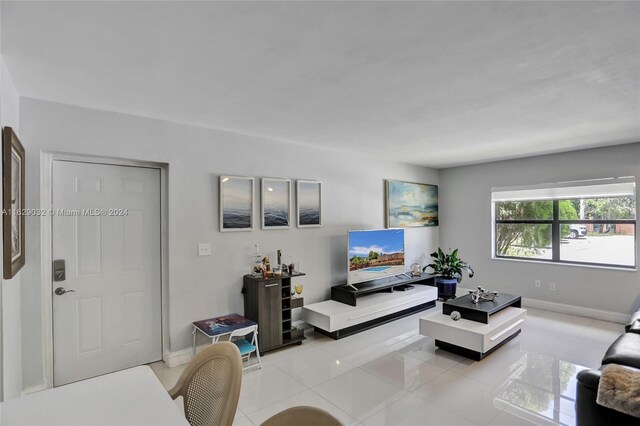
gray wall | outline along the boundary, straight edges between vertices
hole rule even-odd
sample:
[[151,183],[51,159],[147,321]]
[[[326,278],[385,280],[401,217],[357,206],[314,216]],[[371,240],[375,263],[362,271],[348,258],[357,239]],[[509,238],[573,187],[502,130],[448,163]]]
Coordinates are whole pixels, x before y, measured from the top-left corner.
[[[467,287],[482,285],[488,288],[522,295],[531,298],[626,314],[638,300],[640,292],[640,274],[636,271],[628,271],[502,260],[492,260],[491,255],[491,188],[608,177],[635,176],[638,182],[640,175],[640,143],[580,151],[440,170],[440,212],[442,219],[440,229],[440,240],[443,247],[459,248],[463,259],[467,260],[476,268],[476,278],[463,280],[463,284]],[[557,290],[552,292],[549,288],[549,282],[557,282]],[[535,279],[543,280],[542,288],[534,288]]]
[[[275,254],[276,249],[282,249],[286,259],[293,256],[309,276],[303,278],[305,303],[328,299],[331,285],[346,279],[346,233],[348,229],[384,228],[384,178],[438,184],[438,172],[426,168],[382,161],[321,149],[131,116],[23,98],[20,102],[21,136],[27,150],[27,208],[37,208],[40,202],[40,151],[44,150],[160,162],[169,164],[169,286],[170,346],[173,353],[191,345],[190,323],[195,320],[233,312],[244,312],[241,294],[242,276],[250,270],[250,257],[255,243],[259,243],[261,251]],[[310,179],[323,181],[323,228],[223,233],[218,232],[218,178],[219,174]],[[42,383],[42,332],[40,268],[40,221],[27,217],[27,264],[23,272],[22,313],[23,328],[30,331],[22,335],[24,386],[28,387]],[[409,264],[433,250],[438,245],[438,228],[407,229],[407,259]],[[196,257],[198,242],[212,242],[212,257]]]
[[[1,313],[2,319],[0,323],[2,327],[2,355],[0,359],[3,365],[1,378],[4,390],[4,399],[12,399],[20,396],[22,391],[21,342],[21,278],[22,270],[14,278],[7,280],[2,279],[1,297],[2,305]],[[5,63],[0,58],[0,122],[3,127],[8,126],[12,127],[22,141],[19,129],[19,98]],[[0,277],[2,277],[2,268],[0,264]],[[0,200],[2,192],[0,187]],[[0,241],[2,234],[0,229]]]

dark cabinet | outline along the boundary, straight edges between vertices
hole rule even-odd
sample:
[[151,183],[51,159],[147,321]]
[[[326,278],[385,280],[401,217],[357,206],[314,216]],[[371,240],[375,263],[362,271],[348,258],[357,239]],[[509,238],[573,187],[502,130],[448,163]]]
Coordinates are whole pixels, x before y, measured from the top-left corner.
[[245,275],[243,281],[244,307],[244,316],[258,323],[258,340],[260,352],[264,352],[284,346],[301,342],[305,337],[298,335],[292,337],[291,323],[292,319],[291,314],[292,304],[291,297],[292,279],[305,275],[301,273],[288,276],[268,278],[254,277],[250,275]]
[[260,347],[264,350],[281,345],[282,343],[282,333],[280,325],[282,318],[282,311],[280,306],[282,286],[280,280],[261,282],[257,283],[258,291],[258,316],[257,321],[259,325],[259,329]]

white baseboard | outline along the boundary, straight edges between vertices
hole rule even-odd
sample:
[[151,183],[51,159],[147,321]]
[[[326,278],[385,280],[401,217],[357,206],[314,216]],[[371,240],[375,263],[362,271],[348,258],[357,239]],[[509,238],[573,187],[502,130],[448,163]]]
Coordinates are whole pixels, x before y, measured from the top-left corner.
[[[193,359],[193,355],[192,348],[186,349],[174,352],[166,352],[163,357],[163,359],[167,367],[171,368],[180,365],[185,364],[189,362]],[[204,344],[196,349],[196,354],[200,349],[202,351]]]
[[606,321],[624,324],[628,321],[630,317],[629,315],[615,312],[589,308],[566,304],[547,301],[522,297],[522,304],[523,306],[556,312],[586,317]]
[[25,396],[33,393],[42,391],[48,389],[48,388],[45,383],[33,386],[27,388],[22,391],[22,396]]
[[[174,352],[166,352],[163,357],[163,360],[169,368],[188,363],[194,358],[193,354],[193,350],[190,346],[190,348],[181,350]],[[200,345],[196,347],[196,354],[202,350],[210,346],[212,344],[209,342]]]

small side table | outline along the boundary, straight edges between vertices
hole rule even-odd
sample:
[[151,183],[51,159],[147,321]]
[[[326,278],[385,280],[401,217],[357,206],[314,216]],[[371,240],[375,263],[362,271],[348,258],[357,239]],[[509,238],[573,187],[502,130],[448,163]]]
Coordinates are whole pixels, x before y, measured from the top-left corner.
[[218,342],[221,336],[229,335],[235,330],[253,326],[256,326],[256,333],[257,331],[257,323],[236,313],[226,315],[192,322],[193,328],[193,357],[196,353],[196,335],[199,332],[211,340],[211,344]]

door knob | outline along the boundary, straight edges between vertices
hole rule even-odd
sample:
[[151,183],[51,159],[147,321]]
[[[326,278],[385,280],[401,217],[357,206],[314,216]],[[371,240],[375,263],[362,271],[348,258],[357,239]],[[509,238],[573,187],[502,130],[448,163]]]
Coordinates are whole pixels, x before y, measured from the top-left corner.
[[54,293],[59,296],[63,295],[67,293],[76,292],[73,290],[66,290],[62,287],[59,287],[55,289]]

